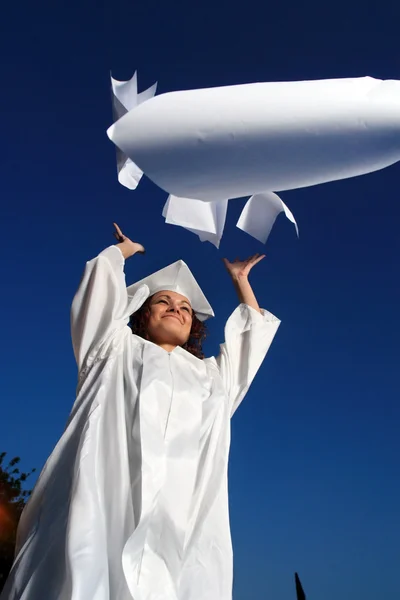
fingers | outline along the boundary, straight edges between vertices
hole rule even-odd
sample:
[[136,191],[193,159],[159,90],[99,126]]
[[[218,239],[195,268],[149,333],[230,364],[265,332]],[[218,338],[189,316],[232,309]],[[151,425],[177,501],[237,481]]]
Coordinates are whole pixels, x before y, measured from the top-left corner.
[[252,266],[253,266],[258,263],[266,257],[265,253],[264,255],[260,255],[253,257],[252,258],[251,262]]
[[137,244],[138,250],[137,248],[137,253],[141,254],[145,254],[146,252],[146,251],[143,245],[139,244]]
[[261,255],[258,253],[255,254],[243,260],[239,259],[241,258],[236,258],[234,262],[241,262],[246,264],[255,264],[261,260],[265,257],[265,255]]
[[236,257],[231,263],[228,259],[224,258],[222,259],[226,267],[231,267],[235,265],[237,266],[241,264],[247,267],[248,266],[253,266],[265,258],[266,256],[265,254],[261,254],[257,253],[253,255],[243,260],[242,260],[238,257]]
[[119,242],[123,242],[125,239],[126,238],[119,227],[116,223],[113,223],[115,229],[114,236],[117,240]]
[[113,223],[114,227],[116,231],[115,231],[114,235],[120,237],[120,238],[124,238],[125,237],[122,232],[118,225],[115,223]]
[[258,253],[254,254],[247,258],[245,262],[249,263],[250,262],[252,263],[256,261],[257,262],[266,256],[267,255],[262,255]]

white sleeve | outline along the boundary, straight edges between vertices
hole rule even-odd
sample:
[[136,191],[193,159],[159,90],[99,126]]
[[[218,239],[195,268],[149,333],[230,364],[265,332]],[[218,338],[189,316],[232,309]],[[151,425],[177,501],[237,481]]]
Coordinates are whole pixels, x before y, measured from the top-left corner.
[[124,258],[119,248],[115,246],[110,246],[103,251],[95,258],[87,263],[83,276],[71,307],[71,333],[74,352],[79,370],[92,359],[105,338],[114,330],[125,326],[128,321],[126,310],[128,302],[124,271]]
[[225,328],[225,341],[220,348],[220,353],[216,360],[231,406],[231,416],[235,412],[248,390],[272,342],[280,324],[280,320],[266,310],[261,313],[245,304],[240,304],[227,321]]

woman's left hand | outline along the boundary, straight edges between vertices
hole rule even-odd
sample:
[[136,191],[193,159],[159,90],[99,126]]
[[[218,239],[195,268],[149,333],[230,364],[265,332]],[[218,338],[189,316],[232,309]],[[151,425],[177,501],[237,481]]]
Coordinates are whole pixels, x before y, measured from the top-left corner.
[[241,260],[237,258],[232,262],[225,258],[223,260],[226,268],[233,280],[238,280],[242,279],[247,278],[252,268],[263,259],[265,258],[265,255],[256,254],[244,260]]

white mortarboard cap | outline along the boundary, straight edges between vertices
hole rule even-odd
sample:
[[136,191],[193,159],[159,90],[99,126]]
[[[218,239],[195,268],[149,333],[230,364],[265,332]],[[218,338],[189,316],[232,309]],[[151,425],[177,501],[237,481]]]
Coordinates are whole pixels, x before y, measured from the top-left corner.
[[127,288],[129,298],[133,296],[143,284],[149,287],[149,297],[160,291],[173,291],[186,297],[189,301],[198,319],[203,321],[215,315],[212,308],[189,268],[182,259],[158,271]]

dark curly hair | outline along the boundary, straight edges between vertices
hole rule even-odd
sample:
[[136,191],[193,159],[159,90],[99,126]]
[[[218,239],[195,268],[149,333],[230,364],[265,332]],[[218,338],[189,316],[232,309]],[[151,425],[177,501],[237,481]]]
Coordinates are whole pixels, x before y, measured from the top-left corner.
[[[188,341],[184,344],[181,347],[199,359],[204,359],[204,354],[202,348],[202,344],[207,335],[207,329],[205,324],[197,318],[193,311],[192,314],[192,325]],[[149,297],[139,310],[131,315],[129,324],[133,333],[144,339],[149,340],[149,337],[147,327],[150,314],[150,305],[151,297]]]

